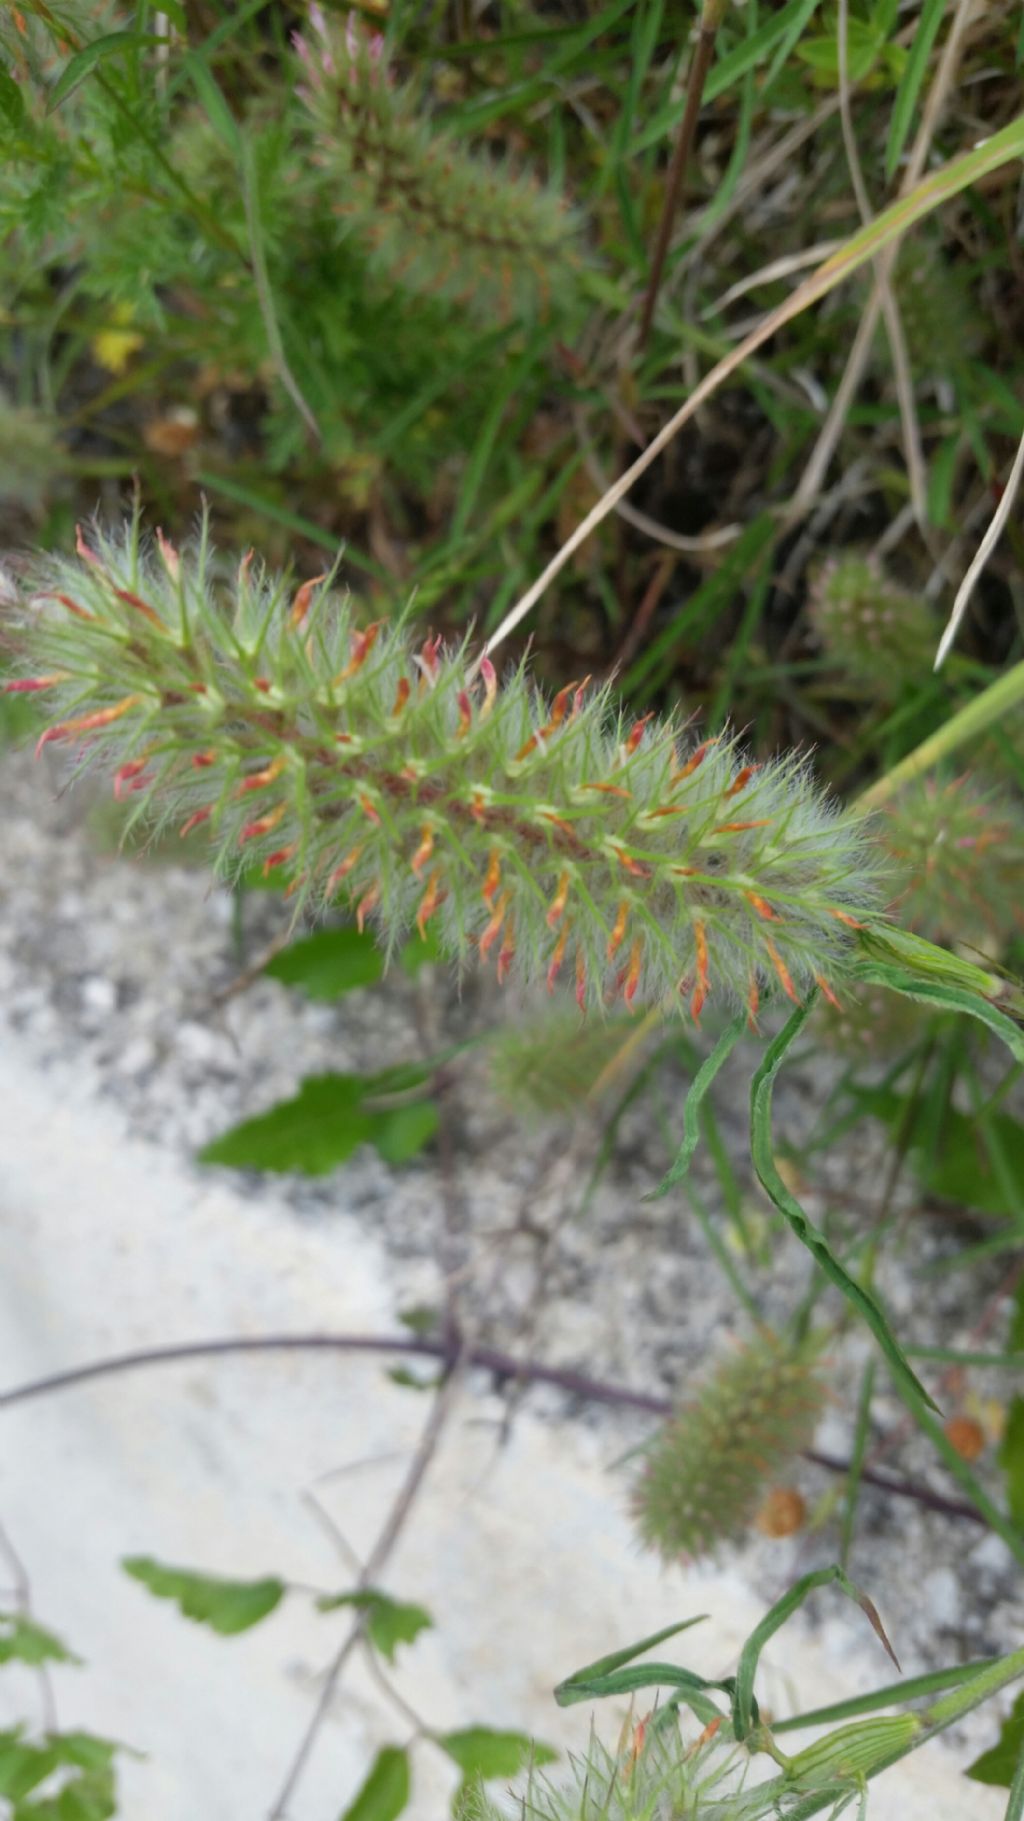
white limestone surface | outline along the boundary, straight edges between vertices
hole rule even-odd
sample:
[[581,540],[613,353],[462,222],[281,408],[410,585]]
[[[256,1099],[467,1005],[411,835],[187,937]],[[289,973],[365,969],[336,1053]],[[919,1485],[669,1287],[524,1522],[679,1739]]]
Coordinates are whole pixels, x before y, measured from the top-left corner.
[[[268,1815],[346,1618],[315,1615],[310,1597],[297,1593],[264,1624],[236,1639],[220,1639],[151,1597],[117,1566],[135,1552],[214,1573],[251,1578],[270,1572],[319,1589],[352,1586],[353,1574],[303,1496],[311,1488],[357,1551],[369,1549],[428,1409],[425,1399],[390,1382],[381,1359],[317,1355],[193,1363],[98,1383],[0,1413],[0,1519],[29,1576],[33,1608],[86,1662],[55,1675],[60,1722],[115,1736],[145,1755],[122,1760],[121,1812],[127,1821],[256,1821]],[[200,1173],[173,1151],[126,1137],[116,1111],[60,1064],[42,1071],[18,1034],[0,1029],[0,1386],[103,1354],[178,1339],[299,1329],[392,1330],[396,1321],[385,1256],[369,1231],[299,1218],[283,1196],[250,1200],[235,1179]],[[695,1668],[724,1673],[765,1604],[744,1582],[741,1568],[669,1570],[638,1554],[611,1459],[618,1449],[602,1430],[520,1416],[507,1447],[497,1448],[498,1400],[478,1386],[461,1401],[412,1522],[384,1577],[389,1592],[426,1604],[437,1622],[398,1663],[393,1682],[431,1727],[516,1726],[557,1744],[584,1743],[589,1710],[558,1711],[549,1690],[571,1668],[685,1614],[710,1614],[678,1647]],[[411,1732],[358,1663],[347,1673],[289,1811],[289,1821],[339,1821],[378,1745]],[[888,1678],[888,1666],[860,1618],[819,1595],[820,1629],[786,1631],[769,1651],[764,1689],[775,1710],[837,1699]],[[997,1821],[1000,1796],[961,1779],[963,1755],[936,1745],[887,1775],[871,1795],[871,1821]],[[444,1816],[454,1778],[438,1751],[418,1745],[410,1821]],[[35,1679],[6,1669],[0,1677],[0,1724],[36,1713]],[[799,1568],[799,1549],[780,1559],[779,1590]],[[618,1732],[619,1711],[605,1715],[606,1737]]]

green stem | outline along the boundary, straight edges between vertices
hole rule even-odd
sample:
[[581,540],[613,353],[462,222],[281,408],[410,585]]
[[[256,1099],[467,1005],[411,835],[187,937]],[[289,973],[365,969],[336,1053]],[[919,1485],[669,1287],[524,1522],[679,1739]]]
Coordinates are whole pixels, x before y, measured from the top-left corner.
[[876,809],[889,800],[900,787],[926,773],[969,741],[977,737],[1013,709],[1024,704],[1024,661],[1021,661],[950,718],[938,731],[927,738],[905,758],[868,788],[856,801],[861,810]]

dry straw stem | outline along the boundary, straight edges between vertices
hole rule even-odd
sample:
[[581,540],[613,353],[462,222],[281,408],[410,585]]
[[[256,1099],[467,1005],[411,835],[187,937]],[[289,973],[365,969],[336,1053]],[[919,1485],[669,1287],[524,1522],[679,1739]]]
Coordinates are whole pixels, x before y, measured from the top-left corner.
[[[915,411],[912,380],[905,335],[891,279],[891,263],[881,258],[875,263],[876,287],[885,321],[901,418],[903,440],[915,518],[922,529],[927,521],[926,478],[919,428]],[[838,64],[841,124],[845,151],[858,209],[863,225],[869,225],[872,212],[858,151],[852,114],[849,77],[849,0],[839,0],[838,27]]]
[[1016,499],[1024,472],[1024,437],[1022,437],[1010,472],[994,515],[956,595],[950,617],[939,644],[934,667],[936,671],[940,668],[951,648],[974,590],[1002,533]]
[[[897,250],[895,246],[885,249],[875,264],[875,285],[865,308],[849,359],[825,423],[791,503],[791,514],[795,519],[804,515],[819,493],[868,360],[884,298],[884,287],[889,284]],[[935,76],[925,103],[921,123],[898,191],[899,199],[909,198],[922,177],[938,123],[952,87],[963,43],[977,0],[959,0]]]
[[729,376],[782,327],[835,288],[861,266],[877,258],[915,224],[961,190],[1015,158],[1024,157],[1024,118],[1022,114],[986,141],[929,176],[849,240],[770,314],[700,382],[693,392],[632,465],[618,478],[572,533],[533,584],[505,616],[486,644],[483,656],[489,656],[522,621],[587,537],[603,522],[678,433]]

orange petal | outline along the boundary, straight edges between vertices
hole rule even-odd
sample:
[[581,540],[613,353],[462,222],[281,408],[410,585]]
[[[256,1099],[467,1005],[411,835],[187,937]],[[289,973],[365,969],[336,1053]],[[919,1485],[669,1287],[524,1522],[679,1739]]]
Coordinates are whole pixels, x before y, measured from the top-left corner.
[[624,752],[627,757],[632,756],[641,742],[645,729],[653,717],[653,711],[636,721],[624,745]]
[[426,890],[417,911],[416,923],[421,938],[425,939],[427,922],[441,901],[442,894],[440,888],[440,869],[434,869],[429,878]]
[[117,598],[140,613],[152,624],[162,631],[166,632],[165,623],[152,607],[133,592],[115,587],[113,592]]
[[623,989],[623,997],[627,1005],[631,1006],[637,990],[641,973],[643,954],[643,938],[638,936],[632,944],[628,969],[626,973]]
[[721,824],[714,828],[713,833],[718,834],[733,833],[770,825],[770,819],[763,819],[734,821]]
[[372,623],[364,630],[353,632],[351,639],[351,656],[349,662],[334,680],[335,685],[347,681],[360,670],[374,647],[384,622],[380,620]]
[[212,814],[212,805],[193,812],[179,828],[179,838],[184,838],[195,828],[209,819]]
[[266,787],[275,781],[281,774],[285,767],[286,761],[283,753],[267,767],[246,777],[239,785],[236,795],[241,796],[249,792]]
[[326,571],[301,585],[295,596],[289,617],[289,626],[293,629],[298,628],[303,622],[309,610],[313,595],[318,586],[326,579]]
[[503,984],[507,978],[515,955],[515,949],[513,919],[509,917],[504,941],[498,957],[497,968],[497,979],[499,984]]
[[411,684],[407,676],[402,676],[397,684],[395,699],[391,711],[391,716],[396,717],[401,714],[409,699],[411,692]]
[[429,860],[433,852],[435,839],[433,827],[429,824],[424,824],[420,844],[410,862],[413,873],[418,876]]
[[570,924],[566,923],[563,927],[553,952],[547,971],[546,980],[547,990],[549,994],[553,993],[557,976],[559,972],[564,956],[570,931]]
[[260,837],[272,831],[281,821],[286,813],[287,805],[282,803],[263,816],[247,823],[243,827],[239,838],[240,842]]
[[555,928],[563,915],[567,902],[571,880],[571,874],[566,869],[560,876],[555,896],[547,912],[546,921],[550,928]]
[[501,868],[499,852],[497,848],[493,848],[490,853],[487,871],[482,889],[482,895],[486,904],[491,905],[501,883]]
[[630,909],[630,904],[629,900],[623,900],[619,904],[615,923],[608,942],[606,954],[608,960],[613,959],[625,937]]
[[262,876],[267,877],[272,870],[291,859],[294,855],[298,846],[298,842],[293,842],[273,852],[264,862],[262,869]]
[[379,899],[379,888],[374,884],[362,898],[356,908],[356,919],[359,932],[363,932],[366,918],[375,907]]
[[800,1003],[789,971],[773,942],[769,938],[764,937],[765,944],[780,982],[786,995],[795,1003]]
[[752,776],[761,768],[756,764],[751,764],[742,769],[724,794],[726,800],[738,795],[746,787]]
[[782,921],[781,917],[763,897],[751,892],[746,892],[744,895],[751,906],[760,917],[767,921]]
[[45,745],[55,740],[61,740],[73,734],[93,731],[110,725],[143,701],[142,695],[134,694],[124,698],[118,703],[108,708],[92,712],[55,725],[45,730],[37,742],[35,750],[36,758]]
[[816,973],[815,980],[817,985],[826,999],[836,1010],[841,1011],[842,1007],[838,999],[827,982],[822,975]]
[[493,913],[479,941],[479,953],[485,958],[501,932],[511,897],[511,891],[505,890],[494,909]]
[[332,893],[340,882],[354,869],[363,851],[362,845],[352,849],[341,863],[334,870],[329,876],[326,889],[328,893]]
[[575,995],[577,1004],[581,1013],[585,1015],[586,1009],[586,989],[587,983],[585,958],[581,948],[577,951],[576,968],[576,980]]
[[464,689],[457,693],[457,703],[459,711],[459,720],[456,732],[456,738],[462,738],[468,733],[472,724],[472,705],[469,695]]
[[480,674],[484,684],[484,699],[481,709],[481,719],[485,719],[491,712],[494,706],[497,694],[498,684],[497,674],[494,665],[488,657],[484,655],[480,662]]

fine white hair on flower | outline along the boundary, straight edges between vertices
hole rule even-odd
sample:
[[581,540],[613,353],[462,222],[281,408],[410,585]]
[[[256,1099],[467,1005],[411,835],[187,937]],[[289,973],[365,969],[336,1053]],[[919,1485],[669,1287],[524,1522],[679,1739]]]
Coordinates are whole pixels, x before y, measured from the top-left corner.
[[752,1805],[741,1789],[747,1760],[728,1735],[723,1739],[714,1724],[686,1739],[676,1719],[669,1724],[652,1724],[648,1719],[626,1724],[618,1750],[609,1751],[592,1732],[586,1752],[569,1758],[567,1766],[549,1769],[532,1768],[518,1787],[498,1795],[478,1785],[467,1794],[466,1821],[755,1821],[758,1814],[773,1811]]
[[250,552],[228,566],[213,560],[204,527],[195,548],[181,553],[160,533],[145,541],[135,521],[119,531],[79,531],[76,556],[43,559],[32,574],[21,633],[27,670],[6,688],[38,695],[53,716],[38,745],[59,743],[81,763],[109,766],[115,795],[155,823],[207,831],[215,864],[227,876],[253,863],[280,879],[301,911],[347,901],[391,950],[415,930],[436,932],[441,950],[459,968],[483,962],[504,978],[570,985],[581,1007],[672,1003],[698,1019],[709,997],[748,1004],[752,1017],[766,992],[798,1000],[816,984],[829,996],[849,957],[852,933],[878,904],[876,847],[859,820],[827,803],[800,756],[753,762],[729,733],[694,742],[671,720],[628,714],[609,688],[574,678],[547,700],[522,664],[501,680],[489,661],[473,667],[468,646],[415,632],[409,616],[366,624],[327,576],[296,585],[265,570]]

